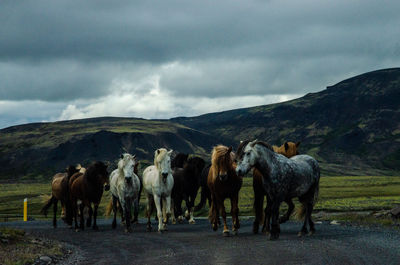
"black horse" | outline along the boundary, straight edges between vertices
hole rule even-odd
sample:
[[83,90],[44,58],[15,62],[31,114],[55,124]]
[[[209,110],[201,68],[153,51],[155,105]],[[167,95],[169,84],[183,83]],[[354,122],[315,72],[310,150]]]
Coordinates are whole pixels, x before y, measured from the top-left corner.
[[174,215],[177,216],[179,221],[182,220],[182,201],[184,200],[186,204],[187,210],[185,216],[189,221],[189,223],[195,223],[193,216],[193,212],[194,204],[200,184],[200,179],[201,173],[205,165],[205,161],[201,158],[197,157],[189,157],[183,164],[183,168],[177,167],[173,168],[174,183],[174,187],[172,191],[172,196],[174,207]]

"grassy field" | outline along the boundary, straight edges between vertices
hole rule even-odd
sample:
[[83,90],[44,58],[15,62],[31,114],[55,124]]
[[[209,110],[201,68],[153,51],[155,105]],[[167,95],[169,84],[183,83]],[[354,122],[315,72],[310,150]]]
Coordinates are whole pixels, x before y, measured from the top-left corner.
[[[340,176],[336,177],[322,177],[320,183],[320,189],[318,202],[314,211],[339,212],[372,211],[393,208],[396,204],[400,204],[400,177],[372,176]],[[39,215],[39,211],[43,204],[43,199],[41,195],[50,194],[51,190],[50,184],[36,183],[32,184],[0,184],[0,221],[4,221],[4,215],[22,215],[22,207],[24,198],[28,198],[28,215],[35,218],[43,218]],[[245,178],[243,186],[240,193],[240,215],[254,215],[252,207],[253,203],[252,178]],[[100,208],[100,214],[103,214],[110,197],[109,193],[105,191]],[[141,216],[144,216],[144,211],[146,200],[142,194],[141,207]],[[203,209],[195,214],[198,216],[206,216],[208,208]],[[228,212],[230,208],[230,203],[226,199],[226,205]],[[286,207],[285,203],[283,203],[280,211],[285,211]],[[196,201],[199,202],[199,194]],[[298,204],[296,198],[294,203]]]

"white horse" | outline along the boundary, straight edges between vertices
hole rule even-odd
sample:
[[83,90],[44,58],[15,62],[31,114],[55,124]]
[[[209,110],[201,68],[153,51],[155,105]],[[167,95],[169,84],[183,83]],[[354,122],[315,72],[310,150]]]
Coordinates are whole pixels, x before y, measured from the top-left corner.
[[138,198],[140,187],[140,181],[138,176],[134,172],[135,165],[137,164],[136,157],[137,156],[126,153],[122,155],[118,163],[118,168],[113,171],[110,176],[110,191],[112,195],[112,205],[114,213],[114,217],[112,225],[112,228],[116,228],[116,224],[117,204],[119,202],[122,209],[122,219],[126,218],[125,219],[125,232],[131,232],[132,230],[130,226],[131,215],[131,211],[132,203]]
[[166,225],[171,214],[171,194],[174,184],[174,180],[172,174],[170,157],[172,150],[168,151],[164,148],[161,148],[155,151],[154,161],[154,165],[147,167],[143,173],[143,186],[147,199],[148,204],[147,207],[147,213],[148,217],[147,230],[150,231],[152,230],[150,219],[153,209],[153,204],[155,204],[157,211],[158,223],[159,221],[158,230],[159,232],[166,231],[167,227]]

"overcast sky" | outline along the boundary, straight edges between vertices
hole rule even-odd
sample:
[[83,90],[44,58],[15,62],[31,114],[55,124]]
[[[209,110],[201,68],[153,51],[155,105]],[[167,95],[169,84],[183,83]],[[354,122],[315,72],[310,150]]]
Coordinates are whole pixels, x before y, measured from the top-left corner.
[[400,66],[400,1],[341,0],[329,1],[320,0],[238,1],[229,0],[207,1],[115,1],[71,1],[38,0],[30,1],[1,0],[0,5],[0,128],[22,123],[63,120],[89,117],[110,116],[153,118],[169,118],[179,116],[192,116],[210,112],[274,103],[303,96],[307,93],[320,91],[348,77],[374,70]]

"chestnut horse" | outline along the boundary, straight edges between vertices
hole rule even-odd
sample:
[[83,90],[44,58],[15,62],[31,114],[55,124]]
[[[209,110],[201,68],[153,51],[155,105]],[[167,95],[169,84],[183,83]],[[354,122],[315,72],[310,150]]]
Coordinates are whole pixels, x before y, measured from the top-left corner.
[[56,228],[57,226],[57,222],[56,218],[57,208],[58,201],[60,201],[62,208],[61,217],[68,225],[72,225],[72,217],[71,206],[69,198],[69,187],[68,183],[71,176],[79,171],[81,165],[75,167],[70,165],[66,169],[66,173],[58,173],[53,176],[52,183],[52,192],[51,196],[47,201],[43,207],[40,212],[46,216],[47,216],[47,212],[49,207],[53,204],[53,227]]
[[[267,205],[265,209],[265,213],[263,217],[263,210],[264,198],[267,194],[263,188],[262,175],[255,167],[253,173],[253,181],[254,199],[255,219],[253,223],[253,233],[258,233],[260,223],[263,222],[262,232],[269,232],[270,210],[268,206],[272,205],[271,204],[267,196]],[[298,149],[300,142],[295,143],[291,142],[286,142],[279,147],[273,145],[272,147],[275,153],[281,154],[289,158],[299,154]],[[284,200],[288,205],[288,209],[286,214],[279,219],[279,222],[282,223],[286,222],[290,217],[294,209],[294,204],[291,199]]]
[[239,213],[238,202],[239,192],[242,185],[242,178],[237,175],[235,170],[236,166],[234,162],[234,154],[232,151],[232,147],[228,147],[221,145],[219,145],[213,148],[211,161],[212,163],[208,176],[207,183],[211,193],[212,200],[209,212],[209,219],[212,225],[213,230],[216,231],[218,228],[219,213],[220,211],[224,222],[223,236],[229,236],[229,229],[226,222],[226,215],[224,203],[225,198],[229,198],[231,202],[231,212],[233,225],[232,230],[233,234],[236,235],[240,226],[238,215]]
[[78,203],[79,203],[81,215],[80,216],[80,228],[84,230],[84,216],[83,211],[85,206],[89,208],[89,219],[88,226],[90,226],[91,220],[91,204],[94,203],[94,208],[93,219],[94,217],[93,228],[95,230],[99,230],[96,222],[98,206],[99,206],[103,192],[103,189],[108,190],[109,188],[109,179],[107,170],[107,166],[102,162],[93,162],[87,169],[84,173],[76,173],[71,177],[69,181],[70,195],[72,207],[72,211],[75,222],[75,227],[76,231],[79,231],[77,222],[78,210]]

